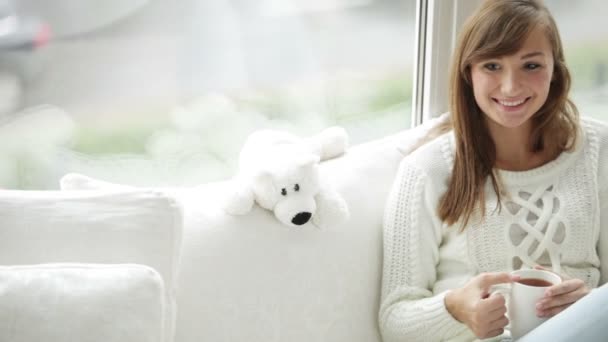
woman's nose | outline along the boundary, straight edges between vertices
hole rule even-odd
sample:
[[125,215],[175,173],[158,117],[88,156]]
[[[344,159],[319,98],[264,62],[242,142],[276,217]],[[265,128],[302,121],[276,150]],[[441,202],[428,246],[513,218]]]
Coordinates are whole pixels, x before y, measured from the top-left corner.
[[520,77],[516,71],[505,70],[502,76],[501,85],[501,90],[503,95],[510,96],[514,96],[518,94],[520,87]]

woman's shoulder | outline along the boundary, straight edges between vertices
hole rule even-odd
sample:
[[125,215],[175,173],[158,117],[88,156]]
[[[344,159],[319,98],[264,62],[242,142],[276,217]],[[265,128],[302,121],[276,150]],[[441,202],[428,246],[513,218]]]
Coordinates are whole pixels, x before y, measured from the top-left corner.
[[454,157],[454,139],[453,130],[440,135],[408,154],[402,161],[402,165],[417,169],[420,172],[434,179],[441,177],[447,177],[452,168]]
[[594,134],[602,138],[608,137],[608,122],[592,117],[585,116],[581,118],[581,126],[585,134]]
[[598,158],[608,157],[608,122],[589,117],[581,117],[581,128],[583,140],[587,150],[593,155],[599,154]]
[[581,129],[582,127],[585,143],[585,155],[592,160],[592,165],[597,169],[597,173],[599,177],[600,187],[604,188],[608,187],[608,179],[602,176],[608,174],[608,123],[604,121],[588,117],[583,117],[581,120]]

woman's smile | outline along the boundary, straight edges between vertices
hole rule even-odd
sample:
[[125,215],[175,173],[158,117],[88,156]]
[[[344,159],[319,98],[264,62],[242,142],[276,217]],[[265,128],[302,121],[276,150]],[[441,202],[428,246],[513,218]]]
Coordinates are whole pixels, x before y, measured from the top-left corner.
[[504,112],[517,112],[523,109],[526,105],[531,97],[524,97],[526,98],[512,99],[503,99],[491,98],[497,105],[500,110]]

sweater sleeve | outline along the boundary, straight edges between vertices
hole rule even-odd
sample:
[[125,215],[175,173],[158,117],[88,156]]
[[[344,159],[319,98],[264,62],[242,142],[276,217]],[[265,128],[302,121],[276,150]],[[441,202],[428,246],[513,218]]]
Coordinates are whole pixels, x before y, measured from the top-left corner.
[[436,208],[438,195],[435,191],[432,180],[418,168],[408,164],[407,159],[402,162],[388,199],[384,219],[384,250],[381,304],[379,315],[379,324],[384,342],[411,341],[436,341],[449,339],[459,335],[469,329],[454,318],[447,310],[444,303],[445,293],[433,294],[432,289],[436,279],[436,268],[439,257],[439,246],[441,242],[441,224],[436,213]]
[[[600,189],[599,199],[600,203],[600,231],[598,245],[598,253],[600,260],[600,277],[599,286],[608,283],[608,189],[604,189]],[[608,175],[603,176],[608,178]]]
[[[598,254],[600,261],[600,277],[599,286],[608,283],[608,183],[608,169],[603,165],[598,169],[600,170],[599,177],[599,195],[600,219],[599,230],[600,228],[598,243]],[[603,162],[608,164],[608,160]]]
[[600,277],[598,286],[608,283],[608,126],[605,122],[592,121],[593,131],[597,133],[597,156],[594,152],[591,157],[596,157],[594,161],[597,166],[597,183],[599,207],[599,235],[597,245],[597,251],[600,262]]

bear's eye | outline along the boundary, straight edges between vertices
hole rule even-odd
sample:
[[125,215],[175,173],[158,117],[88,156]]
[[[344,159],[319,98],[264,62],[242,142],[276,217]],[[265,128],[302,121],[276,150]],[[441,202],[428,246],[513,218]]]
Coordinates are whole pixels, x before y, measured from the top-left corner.
[[300,188],[299,184],[295,184],[294,189],[296,192],[300,190]]
[[282,188],[281,191],[281,195],[286,196],[287,194],[287,192],[285,188]]

